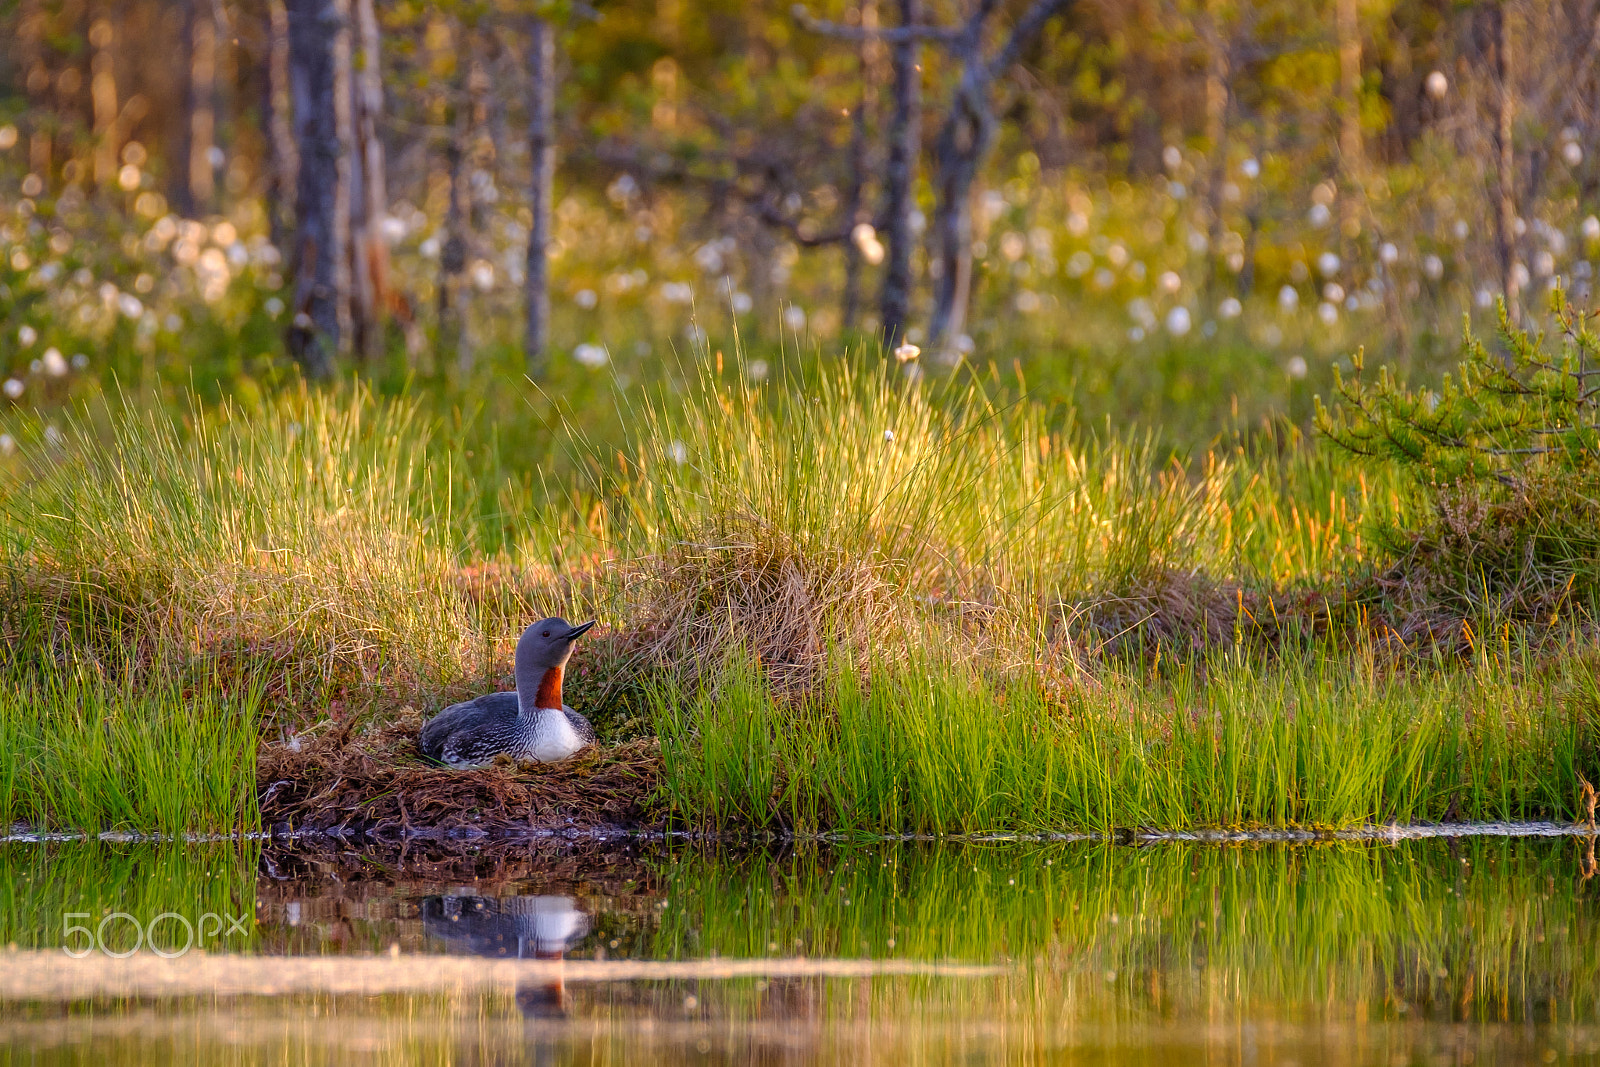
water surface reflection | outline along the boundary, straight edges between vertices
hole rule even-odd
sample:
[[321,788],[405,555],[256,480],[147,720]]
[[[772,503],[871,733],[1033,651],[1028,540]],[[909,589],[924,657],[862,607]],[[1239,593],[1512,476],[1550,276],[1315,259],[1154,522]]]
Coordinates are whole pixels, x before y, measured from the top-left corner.
[[[589,930],[589,920],[571,897],[556,895],[513,896],[504,898],[454,894],[424,897],[420,906],[425,933],[449,945],[452,951],[494,958],[559,960]],[[515,995],[518,1008],[526,1018],[566,1018],[568,1007],[563,973],[559,972],[543,978],[518,978]]]
[[[1100,844],[862,845],[767,851],[510,846],[461,855],[224,851],[95,845],[3,846],[0,932],[24,951],[59,945],[59,910],[187,907],[248,900],[255,918],[249,942],[228,949],[268,957],[359,957],[360,967],[431,967],[439,984],[364,995],[308,989],[283,997],[103,997],[70,1005],[18,995],[0,1011],[0,1040],[15,1059],[43,1063],[129,1063],[162,1058],[208,1063],[609,1063],[1194,1062],[1497,1062],[1600,1059],[1600,942],[1587,841],[1485,839],[1368,843],[1218,845],[1174,842],[1135,848]],[[996,965],[995,972],[960,975],[867,973],[934,960]],[[616,966],[675,967],[670,976],[620,980]],[[496,975],[468,988],[450,974]]]

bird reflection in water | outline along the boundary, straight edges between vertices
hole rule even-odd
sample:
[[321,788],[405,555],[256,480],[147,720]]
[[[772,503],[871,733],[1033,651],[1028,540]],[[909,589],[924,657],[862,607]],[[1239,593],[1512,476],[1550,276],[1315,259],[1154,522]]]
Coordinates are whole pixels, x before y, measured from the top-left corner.
[[[564,896],[520,896],[504,898],[449,895],[423,898],[421,910],[425,933],[442,940],[461,953],[500,959],[521,958],[562,959],[566,951],[589,931],[589,919],[572,898]],[[564,984],[559,974],[552,980],[518,980],[515,1000],[523,1016],[530,1019],[565,1019],[568,1004]]]

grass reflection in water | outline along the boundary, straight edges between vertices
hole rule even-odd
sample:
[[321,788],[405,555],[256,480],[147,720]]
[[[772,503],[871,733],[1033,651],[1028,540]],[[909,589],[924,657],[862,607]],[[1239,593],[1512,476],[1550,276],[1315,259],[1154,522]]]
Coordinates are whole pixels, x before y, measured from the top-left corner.
[[897,1062],[1171,1059],[1258,1053],[1267,1061],[1493,1060],[1590,1057],[1600,1048],[1600,950],[1586,840],[1465,839],[1366,844],[1220,846],[1173,842],[1135,849],[1093,843],[833,846],[779,852],[622,849],[574,856],[495,854],[417,870],[384,858],[265,854],[259,874],[198,848],[167,855],[192,857],[196,879],[167,878],[176,896],[125,901],[95,889],[89,855],[120,879],[104,845],[10,845],[0,851],[7,937],[26,946],[57,943],[25,931],[81,892],[119,908],[189,907],[201,871],[235,880],[219,893],[260,900],[251,952],[378,954],[399,944],[402,965],[420,953],[459,953],[466,941],[435,936],[426,918],[468,909],[513,914],[534,898],[572,902],[568,960],[826,958],[991,962],[1006,965],[998,976],[759,977],[567,982],[556,1012],[518,987],[359,996],[304,991],[291,996],[11,1004],[0,1016],[0,1045],[35,1063],[132,1063],[158,1058],[220,1063],[365,1061],[390,1063]]

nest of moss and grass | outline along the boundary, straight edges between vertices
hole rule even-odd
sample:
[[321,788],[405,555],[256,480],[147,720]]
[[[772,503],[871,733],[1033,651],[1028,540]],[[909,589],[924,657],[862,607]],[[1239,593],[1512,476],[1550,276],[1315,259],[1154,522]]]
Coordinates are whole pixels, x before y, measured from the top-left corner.
[[651,738],[594,748],[558,764],[504,762],[469,774],[438,767],[422,758],[416,743],[423,715],[408,707],[381,728],[356,737],[348,729],[295,737],[290,743],[264,744],[256,757],[261,821],[276,835],[312,834],[331,837],[399,841],[432,838],[455,840],[494,836],[611,831],[649,827],[658,820],[652,806],[660,765],[657,746]]

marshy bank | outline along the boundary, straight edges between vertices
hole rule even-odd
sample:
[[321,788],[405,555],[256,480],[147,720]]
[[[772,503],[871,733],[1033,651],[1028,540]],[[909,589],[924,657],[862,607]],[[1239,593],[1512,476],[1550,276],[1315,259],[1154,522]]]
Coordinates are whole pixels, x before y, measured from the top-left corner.
[[[115,404],[86,411],[14,461],[0,484],[5,696],[0,702],[0,818],[11,824],[179,831],[285,826],[374,830],[618,825],[867,832],[1337,826],[1384,822],[1588,817],[1585,784],[1600,777],[1593,623],[1600,586],[1593,397],[1577,387],[1594,341],[1572,323],[1556,355],[1521,344],[1517,374],[1470,346],[1462,385],[1429,402],[1388,379],[1345,386],[1345,407],[1323,425],[1344,447],[1266,427],[1177,463],[1139,437],[1089,432],[1061,413],[970,379],[912,386],[889,374],[811,367],[759,389],[732,368],[626,412],[631,446],[603,455],[572,429],[566,475],[538,472],[402,402],[382,402],[360,390],[287,392],[252,409]],[[567,696],[599,729],[604,749],[564,767],[461,774],[425,768],[407,739],[425,714],[467,694],[509,687],[510,646],[525,620],[555,613],[603,624],[580,645]]]

